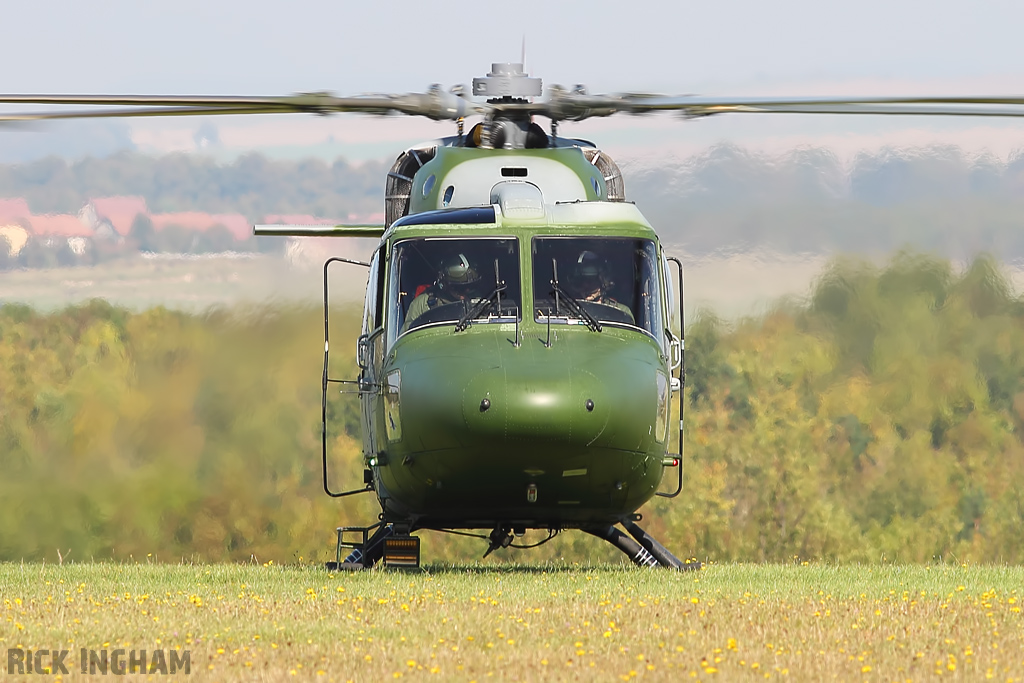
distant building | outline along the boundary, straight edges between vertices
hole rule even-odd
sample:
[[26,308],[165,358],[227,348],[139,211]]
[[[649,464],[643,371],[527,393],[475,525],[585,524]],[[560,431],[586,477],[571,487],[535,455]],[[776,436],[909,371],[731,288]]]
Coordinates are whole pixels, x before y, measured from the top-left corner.
[[18,256],[28,241],[30,236],[28,230],[22,226],[17,224],[11,225],[0,225],[0,249],[6,248],[9,255],[13,257]]
[[[66,248],[75,256],[82,256],[92,248],[104,253],[115,253],[123,248],[135,222],[141,216],[147,217],[157,233],[173,226],[184,230],[186,237],[190,234],[194,246],[204,238],[200,235],[217,228],[218,235],[209,234],[202,249],[234,250],[233,241],[247,241],[252,235],[252,223],[242,214],[212,214],[200,212],[186,212],[150,214],[144,197],[116,196],[90,199],[76,215],[64,214],[33,215],[24,198],[0,199],[0,248],[14,256],[21,254],[27,245],[36,244],[48,249]],[[296,215],[272,217],[277,222],[312,224],[333,224],[335,220]],[[189,251],[186,245],[177,243],[172,239],[173,247]],[[181,235],[177,235],[177,242],[181,242]]]
[[73,237],[90,237],[95,233],[76,216],[67,214],[32,215],[28,220],[33,234],[42,237],[64,238]]
[[15,198],[13,199],[0,199],[0,224],[20,224],[32,215],[26,200],[22,198]]
[[82,256],[89,248],[91,242],[88,238],[82,237],[71,237],[67,239],[67,245],[71,252],[77,256]]
[[80,221],[90,227],[96,237],[102,239],[114,239],[119,241],[130,233],[132,225],[138,215],[148,215],[148,208],[144,198],[132,196],[97,198],[91,199],[80,211],[78,215]]

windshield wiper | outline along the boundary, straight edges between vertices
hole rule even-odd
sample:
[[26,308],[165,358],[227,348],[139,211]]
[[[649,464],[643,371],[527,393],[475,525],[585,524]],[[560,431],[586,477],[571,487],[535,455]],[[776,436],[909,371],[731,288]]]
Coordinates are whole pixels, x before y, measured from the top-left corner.
[[557,264],[556,259],[552,258],[553,272],[553,278],[550,283],[552,287],[551,293],[554,297],[555,303],[555,312],[558,316],[560,303],[562,303],[578,318],[584,320],[589,328],[594,331],[601,332],[602,327],[595,317],[580,305],[577,299],[567,294],[559,285],[557,273]]
[[473,307],[468,309],[459,320],[456,325],[454,331],[458,332],[466,330],[470,325],[472,320],[481,318],[485,312],[489,312],[492,307],[496,307],[499,317],[501,313],[501,293],[507,289],[506,283],[500,279],[498,260],[496,258],[494,262],[495,270],[495,280],[496,284],[494,290],[486,297],[478,301]]

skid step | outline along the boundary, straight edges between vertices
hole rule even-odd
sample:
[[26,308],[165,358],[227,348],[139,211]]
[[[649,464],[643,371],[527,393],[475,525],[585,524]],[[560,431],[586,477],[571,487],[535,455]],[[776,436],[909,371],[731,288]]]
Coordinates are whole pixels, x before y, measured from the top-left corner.
[[384,540],[383,560],[385,567],[420,568],[420,538],[413,536],[398,536],[394,535]]
[[[366,563],[366,549],[371,539],[371,533],[378,532],[384,528],[383,522],[369,526],[347,526],[337,527],[336,555],[334,562],[328,562],[324,565],[328,571],[360,570],[367,566],[372,566],[373,562]],[[343,561],[342,556],[343,548],[350,551]]]
[[[407,533],[407,527],[401,529],[401,533],[391,524],[379,523],[367,527],[352,526],[338,527],[335,560],[324,564],[327,571],[354,571],[370,568],[381,560],[386,567],[420,568],[420,539]],[[342,549],[349,551],[343,560]]]

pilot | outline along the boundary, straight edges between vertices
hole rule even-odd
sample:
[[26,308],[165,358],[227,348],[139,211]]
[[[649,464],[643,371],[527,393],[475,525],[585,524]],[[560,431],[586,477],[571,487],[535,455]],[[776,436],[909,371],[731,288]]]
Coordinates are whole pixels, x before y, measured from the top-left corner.
[[402,331],[406,331],[412,322],[427,312],[440,306],[465,300],[471,303],[481,296],[480,287],[482,279],[465,254],[459,253],[445,259],[442,263],[438,278],[435,283],[413,299],[408,309]]
[[605,266],[601,258],[594,252],[586,250],[581,252],[575,263],[571,285],[573,294],[579,294],[579,301],[598,303],[616,308],[626,314],[630,322],[634,322],[634,316],[629,307],[619,302],[610,295],[610,288],[612,283],[607,276]]

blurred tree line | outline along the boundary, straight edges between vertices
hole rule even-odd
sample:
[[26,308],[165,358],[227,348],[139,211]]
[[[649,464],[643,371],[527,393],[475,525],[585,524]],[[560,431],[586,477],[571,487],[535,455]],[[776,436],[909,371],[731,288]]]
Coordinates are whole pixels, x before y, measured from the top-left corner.
[[194,254],[234,252],[265,252],[282,251],[283,241],[250,236],[247,240],[238,240],[225,225],[215,225],[203,230],[190,229],[179,225],[171,224],[158,231],[148,216],[140,214],[133,221],[126,241],[128,249],[151,253]]
[[[1009,259],[1024,258],[1024,153],[1003,160],[990,155],[972,155],[953,145],[864,152],[846,162],[824,148],[803,148],[779,155],[760,154],[731,145],[720,145],[676,162],[622,161],[628,199],[635,201],[666,241],[699,255],[726,249],[775,248],[785,252],[859,251],[886,254],[905,245],[961,259],[984,250]],[[363,215],[382,212],[385,175],[392,159],[353,165],[340,158],[331,164],[319,160],[277,161],[252,153],[227,164],[194,153],[154,157],[123,151],[106,158],[86,158],[72,163],[56,157],[21,164],[0,164],[0,197],[25,197],[35,213],[75,213],[91,198],[116,195],[142,195],[153,212],[191,211],[240,213],[257,222],[268,214],[310,214],[344,219],[350,213]]]
[[923,562],[938,558],[1019,563],[1024,557],[1024,307],[993,259],[979,256],[960,274],[943,260],[903,251],[880,269],[858,260],[837,260],[820,278],[808,304],[782,305],[762,318],[745,320],[730,329],[708,314],[692,325],[687,338],[687,451],[690,455],[687,497],[678,510],[659,502],[657,517],[683,547],[695,547],[719,559],[779,560],[793,557],[864,561],[889,560]]
[[[823,273],[807,303],[781,303],[769,314],[727,325],[707,312],[687,329],[686,485],[676,501],[657,499],[643,509],[645,526],[678,554],[722,560],[934,561],[1023,562],[1024,543],[1024,307],[992,258],[978,257],[960,273],[940,258],[902,252],[881,268],[856,260],[838,259]],[[0,497],[0,560],[54,558],[58,548],[79,560],[156,556],[162,560],[323,560],[331,552],[335,525],[375,521],[378,510],[370,496],[331,501],[320,490],[319,419],[322,319],[317,309],[269,308],[218,310],[195,316],[159,308],[136,314],[96,301],[47,315],[16,304],[0,307]],[[335,488],[361,481],[361,457],[355,431],[358,419],[353,402],[333,408],[332,473]],[[514,560],[620,558],[616,550],[575,531],[533,552],[503,555]],[[426,561],[476,559],[485,547],[481,542],[429,534],[425,543]],[[359,311],[339,311],[332,337],[355,344]],[[331,376],[355,376],[354,364],[339,355]]]
[[382,212],[384,180],[389,164],[370,161],[355,167],[340,158],[331,165],[321,160],[281,161],[271,160],[259,154],[246,155],[229,164],[220,164],[213,158],[189,154],[176,154],[154,157],[134,152],[121,152],[105,158],[86,158],[72,163],[56,156],[22,164],[0,164],[0,197],[25,197],[34,213],[77,213],[90,198],[126,195],[144,197],[151,212],[199,211],[210,213],[240,213],[255,221],[274,213],[308,214],[344,218],[350,213],[365,214]]
[[886,149],[862,153],[843,161],[827,149],[808,147],[777,155],[757,153],[732,145],[719,145],[670,165],[624,164],[627,196],[637,204],[667,242],[677,244],[698,255],[724,250],[775,249],[786,253],[851,251],[887,254],[906,245],[963,260],[981,251],[996,253],[1008,260],[1024,258],[1024,152],[1003,160],[987,154],[973,155],[955,146]]

